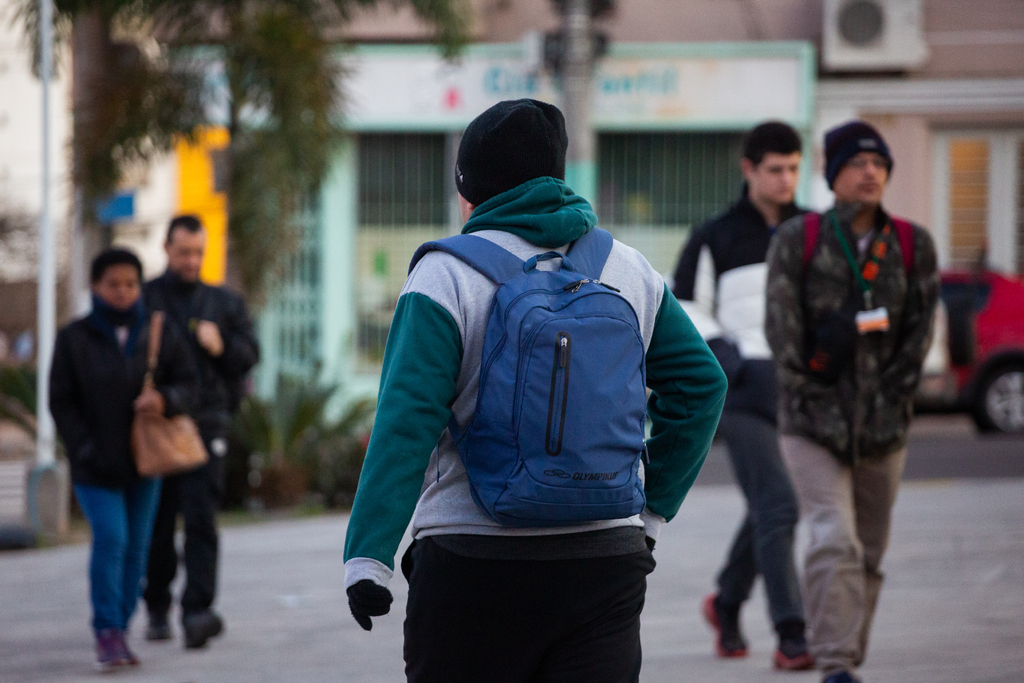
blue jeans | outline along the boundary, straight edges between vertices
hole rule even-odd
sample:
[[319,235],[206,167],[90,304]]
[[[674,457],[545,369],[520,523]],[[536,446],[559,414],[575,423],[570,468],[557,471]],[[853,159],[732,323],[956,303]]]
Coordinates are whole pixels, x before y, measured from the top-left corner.
[[153,524],[157,508],[161,483],[159,479],[142,478],[130,487],[113,489],[83,484],[74,484],[75,495],[91,527],[92,537],[90,568],[90,594],[93,611],[92,625],[95,633],[107,628],[125,630],[134,611],[141,591],[141,580],[145,573]]
[[775,426],[758,414],[741,410],[727,410],[722,416],[718,430],[725,438],[738,483],[747,501],[747,514],[734,540],[725,566],[718,576],[719,596],[722,602],[738,606],[748,598],[758,573],[763,577],[771,620],[777,626],[782,622],[804,619],[799,586],[794,559],[794,538],[798,515],[797,500],[781,455]]

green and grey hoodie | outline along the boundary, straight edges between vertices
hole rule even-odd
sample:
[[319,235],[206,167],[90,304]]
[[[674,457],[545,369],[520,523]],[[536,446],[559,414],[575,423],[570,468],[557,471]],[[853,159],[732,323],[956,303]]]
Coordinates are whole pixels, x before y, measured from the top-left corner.
[[[386,587],[393,573],[395,553],[411,519],[413,538],[444,535],[527,536],[582,533],[617,527],[639,527],[655,539],[659,524],[674,517],[707,455],[723,405],[727,383],[720,366],[659,275],[636,250],[615,241],[599,280],[618,288],[636,311],[646,350],[647,384],[652,391],[647,408],[653,429],[647,442],[649,461],[643,472],[647,509],[633,517],[549,528],[508,528],[493,522],[472,500],[467,475],[446,426],[452,414],[461,426],[472,422],[477,397],[483,340],[496,286],[483,275],[451,255],[434,250],[421,259],[408,278],[400,296],[386,345],[375,421],[348,528],[345,546],[346,587],[368,578]],[[532,180],[478,205],[462,231],[488,239],[522,259],[554,249],[562,252],[597,223],[589,204],[560,181],[549,177]]]

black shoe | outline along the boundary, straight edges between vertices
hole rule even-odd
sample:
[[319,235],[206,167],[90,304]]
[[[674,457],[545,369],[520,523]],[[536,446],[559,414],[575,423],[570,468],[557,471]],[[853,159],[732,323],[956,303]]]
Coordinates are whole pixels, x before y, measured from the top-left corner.
[[209,639],[222,633],[224,626],[222,618],[211,610],[207,609],[201,612],[190,613],[183,616],[182,622],[185,638],[185,647],[191,649],[205,647]]
[[145,636],[147,641],[166,641],[172,639],[172,634],[166,611],[161,613],[149,612],[149,621]]

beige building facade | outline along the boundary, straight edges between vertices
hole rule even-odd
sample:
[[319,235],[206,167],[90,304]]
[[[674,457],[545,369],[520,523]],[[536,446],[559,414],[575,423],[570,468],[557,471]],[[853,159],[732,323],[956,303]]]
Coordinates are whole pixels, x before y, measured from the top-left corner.
[[[818,68],[814,132],[814,171],[820,177],[822,132],[831,126],[854,117],[865,118],[880,129],[893,147],[896,166],[887,200],[891,210],[928,226],[936,235],[943,267],[974,265],[984,252],[993,268],[1024,274],[1024,19],[1022,0],[618,0],[612,12],[594,23],[613,43],[740,43],[774,41],[806,41],[816,49]],[[506,43],[521,41],[527,33],[557,31],[561,21],[551,0],[473,0],[475,42]],[[366,43],[419,42],[430,36],[407,12],[389,11],[362,15],[345,31],[348,39]],[[816,178],[806,199],[818,208],[831,200],[823,180]]]

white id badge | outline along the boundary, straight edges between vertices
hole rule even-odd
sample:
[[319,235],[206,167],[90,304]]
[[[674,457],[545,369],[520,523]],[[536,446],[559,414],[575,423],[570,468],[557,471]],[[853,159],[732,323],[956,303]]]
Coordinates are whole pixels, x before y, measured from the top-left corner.
[[855,320],[859,334],[866,334],[871,332],[886,331],[889,329],[889,319],[887,309],[883,307],[881,307],[867,311],[860,311],[856,313]]

